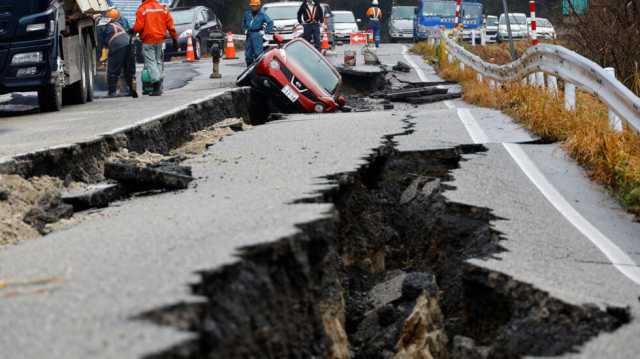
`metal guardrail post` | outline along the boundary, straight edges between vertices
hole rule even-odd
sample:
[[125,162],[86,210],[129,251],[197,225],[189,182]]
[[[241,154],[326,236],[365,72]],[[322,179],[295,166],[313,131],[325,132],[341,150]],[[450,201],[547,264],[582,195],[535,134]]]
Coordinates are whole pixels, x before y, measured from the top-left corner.
[[481,46],[485,46],[486,44],[486,29],[482,28],[480,36],[481,36]]
[[535,75],[535,80],[536,86],[543,88],[545,87],[545,77],[543,72],[536,72]]
[[476,46],[476,33],[475,29],[472,29],[471,32],[471,38],[472,46]]
[[477,82],[482,83],[483,81],[483,77],[481,73],[477,73],[476,76],[476,78]]
[[464,72],[465,68],[465,66],[463,62],[461,62],[460,61],[459,66],[460,71]]
[[574,84],[566,82],[565,84],[564,99],[565,105],[565,109],[572,112],[576,110],[576,88]]
[[547,78],[547,85],[549,93],[555,96],[558,94],[558,86],[557,79],[556,77],[552,75],[548,75]]
[[[619,132],[622,132],[623,130],[622,122],[615,112],[610,108],[609,107],[608,115],[609,123],[611,127],[611,128]],[[615,68],[611,67],[604,68],[604,69],[607,73],[609,75],[614,79],[616,78],[615,72]]]

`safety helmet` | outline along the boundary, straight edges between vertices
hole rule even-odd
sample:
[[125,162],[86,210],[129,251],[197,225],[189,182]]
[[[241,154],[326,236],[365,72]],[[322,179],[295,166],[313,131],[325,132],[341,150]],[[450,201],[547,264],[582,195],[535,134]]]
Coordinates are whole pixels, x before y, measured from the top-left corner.
[[108,17],[112,19],[117,19],[121,16],[120,15],[119,11],[115,8],[110,8],[112,9],[107,10],[105,14]]
[[259,6],[261,5],[261,1],[259,0],[250,0],[249,3],[249,5],[253,7],[255,6]]
[[379,4],[378,0],[372,0],[372,5],[374,6],[378,6]]

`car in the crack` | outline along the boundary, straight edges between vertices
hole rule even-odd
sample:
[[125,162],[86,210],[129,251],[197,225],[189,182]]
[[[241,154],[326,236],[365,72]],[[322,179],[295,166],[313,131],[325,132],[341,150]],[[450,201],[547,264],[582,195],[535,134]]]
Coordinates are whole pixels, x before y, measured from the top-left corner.
[[[264,53],[238,77],[236,82],[238,86],[250,86],[264,96],[260,96],[277,110],[284,112],[333,112],[344,105],[344,98],[339,95],[342,79],[335,67],[319,52],[310,44],[301,37],[290,41],[284,45]],[[281,42],[280,35],[274,37]]]

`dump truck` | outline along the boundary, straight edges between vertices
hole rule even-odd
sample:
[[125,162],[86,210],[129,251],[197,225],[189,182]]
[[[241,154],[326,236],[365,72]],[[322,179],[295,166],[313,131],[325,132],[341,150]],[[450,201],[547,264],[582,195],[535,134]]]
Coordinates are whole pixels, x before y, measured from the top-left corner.
[[109,8],[107,0],[1,0],[0,5],[0,94],[37,91],[40,111],[59,111],[63,104],[82,104],[93,100],[93,85],[96,63],[96,25],[93,17]]

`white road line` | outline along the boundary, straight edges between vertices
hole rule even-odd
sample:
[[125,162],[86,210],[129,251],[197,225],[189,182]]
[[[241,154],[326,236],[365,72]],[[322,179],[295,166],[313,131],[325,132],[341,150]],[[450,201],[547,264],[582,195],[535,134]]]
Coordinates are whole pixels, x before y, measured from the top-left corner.
[[[599,249],[609,260],[614,267],[633,282],[640,285],[640,267],[620,248],[594,226],[576,210],[548,180],[535,164],[527,155],[520,145],[512,143],[502,143],[502,145],[522,171],[543,195],[552,206],[570,223]],[[488,138],[475,120],[469,109],[458,109],[458,115],[474,143],[488,143]]]
[[480,143],[480,144],[489,142],[489,138],[477,122],[471,113],[469,109],[465,108],[458,108],[457,111],[458,116],[465,127],[468,133],[474,142],[475,143]]
[[452,109],[456,108],[454,103],[450,102],[452,101],[446,100],[442,102],[444,103],[444,104],[447,108]]
[[427,78],[423,71],[420,68],[410,57],[407,52],[408,50],[407,48],[404,44],[402,47],[403,51],[402,52],[403,56],[412,68],[413,67],[416,72],[417,72],[418,76],[422,82],[426,82]]
[[555,208],[579,231],[593,243],[611,262],[614,267],[627,277],[637,284],[640,284],[640,269],[637,265],[628,255],[601,232],[579,213],[546,178],[524,151],[520,145],[511,143],[503,143],[504,147],[513,159],[529,179]]

